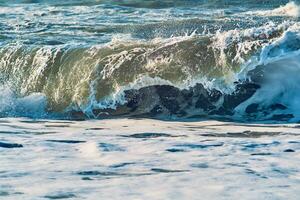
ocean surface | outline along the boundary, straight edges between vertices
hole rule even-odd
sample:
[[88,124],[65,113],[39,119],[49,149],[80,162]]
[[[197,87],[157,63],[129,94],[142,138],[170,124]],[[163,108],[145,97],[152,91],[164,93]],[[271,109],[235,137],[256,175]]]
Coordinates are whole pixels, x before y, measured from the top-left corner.
[[299,199],[300,192],[300,91],[300,1],[277,0],[65,0],[0,0],[0,199],[150,199]]

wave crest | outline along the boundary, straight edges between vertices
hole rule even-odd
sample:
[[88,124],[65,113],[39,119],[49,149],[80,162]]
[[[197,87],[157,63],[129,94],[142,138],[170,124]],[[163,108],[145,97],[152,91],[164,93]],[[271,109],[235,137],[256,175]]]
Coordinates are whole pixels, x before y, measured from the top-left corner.
[[280,16],[293,17],[298,18],[300,15],[300,6],[293,1],[290,2],[283,6],[281,6],[278,8],[272,9],[274,10],[256,11],[248,12],[247,14],[255,15],[266,16]]
[[[271,119],[274,110],[268,111],[275,104],[291,107],[295,106],[278,97],[276,101],[265,99],[266,106],[262,106],[255,98],[256,94],[260,94],[269,82],[276,81],[275,77],[268,82],[261,81],[260,77],[270,77],[273,73],[272,66],[276,67],[279,60],[287,59],[288,55],[297,55],[300,49],[299,24],[294,22],[284,22],[280,24],[269,23],[257,28],[239,29],[204,35],[193,34],[189,36],[165,38],[159,38],[149,41],[129,39],[113,40],[110,44],[95,46],[79,46],[61,45],[51,46],[19,45],[9,44],[0,48],[0,68],[2,72],[0,76],[1,85],[9,84],[12,91],[13,102],[18,102],[22,99],[40,99],[39,105],[44,105],[38,110],[45,110],[51,113],[66,113],[75,116],[101,117],[105,116],[124,115],[130,116],[135,115],[155,114],[166,116],[187,117],[203,115],[225,115],[235,118],[245,114],[248,119]],[[254,103],[259,104],[258,108],[264,108],[265,115],[249,115],[246,111],[249,106]],[[19,105],[10,109],[3,109],[0,113],[15,112],[10,110],[20,110]],[[283,111],[294,113],[293,108]],[[289,75],[290,71],[281,71]],[[35,109],[29,109],[29,113]],[[278,80],[283,77],[278,76]]]

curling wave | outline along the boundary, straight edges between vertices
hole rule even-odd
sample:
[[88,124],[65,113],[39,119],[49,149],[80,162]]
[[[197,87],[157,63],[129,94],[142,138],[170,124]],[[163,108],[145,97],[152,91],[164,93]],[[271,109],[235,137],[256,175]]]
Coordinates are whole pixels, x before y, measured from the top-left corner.
[[68,45],[35,45],[14,43],[2,45],[0,52],[0,82],[1,86],[0,107],[1,116],[43,116],[55,113],[74,118],[98,118],[118,116],[135,116],[168,118],[213,117],[224,116],[238,120],[284,120],[291,121],[299,119],[300,115],[298,108],[300,98],[297,95],[299,79],[297,75],[300,69],[299,59],[300,47],[300,31],[298,22],[287,22],[279,24],[269,23],[257,28],[238,29],[201,35],[195,33],[187,36],[166,38],[156,38],[150,41],[139,40],[131,38],[125,39],[114,39],[110,43],[96,46]]

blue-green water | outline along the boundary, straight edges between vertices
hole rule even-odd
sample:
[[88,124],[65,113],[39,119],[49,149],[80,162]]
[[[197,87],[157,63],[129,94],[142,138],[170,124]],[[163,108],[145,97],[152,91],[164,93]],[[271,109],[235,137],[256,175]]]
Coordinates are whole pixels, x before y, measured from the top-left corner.
[[75,118],[95,118],[129,116],[139,116],[161,118],[224,117],[235,120],[264,120],[297,121],[300,115],[298,111],[298,83],[300,38],[299,33],[299,7],[295,1],[213,1],[85,1],[2,1],[0,8],[0,94],[0,116],[13,116],[46,117],[55,116]]

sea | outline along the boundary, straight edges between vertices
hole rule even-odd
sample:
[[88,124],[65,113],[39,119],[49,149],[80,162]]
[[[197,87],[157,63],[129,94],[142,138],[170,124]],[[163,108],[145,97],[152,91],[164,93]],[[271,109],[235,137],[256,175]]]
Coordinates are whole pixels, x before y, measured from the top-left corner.
[[17,200],[70,199],[109,200],[214,200],[232,199],[255,200],[299,200],[300,193],[300,1],[277,0],[42,0],[0,0],[0,199]]

